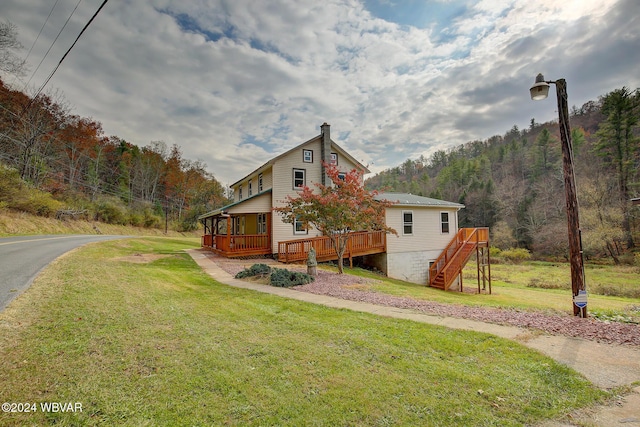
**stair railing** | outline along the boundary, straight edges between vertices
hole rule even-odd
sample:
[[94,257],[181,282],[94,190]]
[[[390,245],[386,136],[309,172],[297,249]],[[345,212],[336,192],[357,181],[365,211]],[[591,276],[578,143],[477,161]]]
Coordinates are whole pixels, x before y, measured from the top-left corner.
[[[478,243],[484,239],[485,229],[471,228],[461,228],[445,249],[431,266],[429,272],[430,284],[434,283],[439,276],[443,279],[443,285],[445,289],[460,272],[461,268],[470,256],[470,252],[464,255],[464,259],[458,256],[463,246],[469,243],[473,243],[474,248]],[[484,233],[479,233],[480,229]]]

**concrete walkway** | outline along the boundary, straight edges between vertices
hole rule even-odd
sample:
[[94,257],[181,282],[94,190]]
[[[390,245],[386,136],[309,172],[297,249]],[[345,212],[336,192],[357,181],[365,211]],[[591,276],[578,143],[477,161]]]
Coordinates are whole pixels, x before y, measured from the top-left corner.
[[[636,385],[633,392],[611,406],[603,407],[583,415],[590,425],[602,427],[626,425],[640,427],[640,385],[640,352],[639,348],[608,344],[562,336],[544,335],[527,329],[458,318],[435,316],[409,309],[381,306],[369,303],[345,300],[333,297],[298,291],[292,289],[267,286],[236,279],[222,269],[210,258],[209,253],[201,250],[188,250],[187,252],[204,271],[217,281],[228,285],[335,308],[341,308],[395,318],[405,319],[452,328],[482,332],[517,341],[521,344],[536,350],[574,369],[600,388],[607,389],[622,386]],[[580,417],[573,420],[580,421]]]

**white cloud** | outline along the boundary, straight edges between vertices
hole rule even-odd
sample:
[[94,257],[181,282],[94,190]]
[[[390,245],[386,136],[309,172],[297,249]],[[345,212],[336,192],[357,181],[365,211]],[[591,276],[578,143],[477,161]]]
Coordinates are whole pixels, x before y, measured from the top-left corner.
[[[91,116],[102,122],[105,131],[142,146],[155,139],[182,146],[185,157],[203,160],[222,183],[234,182],[269,158],[318,134],[321,122],[331,123],[333,138],[349,134],[340,144],[376,171],[399,164],[402,160],[508,130],[514,124],[525,127],[533,116],[539,121],[553,118],[554,105],[530,102],[527,92],[537,72],[545,72],[548,78],[568,78],[570,102],[578,105],[623,85],[637,88],[638,44],[640,38],[634,0],[606,1],[484,1],[471,3],[451,21],[422,29],[399,24],[373,16],[359,0],[322,2],[285,0],[265,2],[220,0],[189,2],[158,0],[151,2],[109,2],[53,78],[51,85],[62,88],[77,114]],[[0,6],[0,14],[19,26],[21,42],[29,47],[52,6],[36,0],[4,0]],[[40,85],[101,1],[85,0],[32,82]],[[70,0],[61,0],[29,62],[36,64],[75,4]],[[602,63],[601,57],[618,58],[619,66],[614,62]],[[428,9],[415,12],[428,17]]]

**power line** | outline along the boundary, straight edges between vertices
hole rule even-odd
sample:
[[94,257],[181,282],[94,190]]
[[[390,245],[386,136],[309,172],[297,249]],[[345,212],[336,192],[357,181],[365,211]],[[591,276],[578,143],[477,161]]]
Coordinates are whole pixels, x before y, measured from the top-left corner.
[[[25,84],[23,88],[23,93],[31,81],[48,55],[55,44],[68,23],[78,7],[82,0],[78,0],[78,2],[73,10],[58,33],[39,63],[29,79]],[[44,23],[36,39],[36,42],[42,31],[42,28],[44,28]],[[55,3],[49,15],[50,16],[53,11],[53,8],[55,8]],[[35,44],[35,40],[29,52],[31,54],[31,50]],[[49,17],[46,18],[45,25],[48,20]],[[57,3],[58,0],[56,0],[56,5]]]
[[[56,0],[40,30],[23,61],[23,63],[26,63],[41,34],[46,25],[54,10],[59,0]],[[14,76],[14,81],[13,79],[12,83],[15,82],[16,76]],[[35,72],[29,80],[29,82],[35,73]],[[28,85],[28,81],[25,86]],[[23,90],[24,92],[24,87]]]
[[[69,53],[70,53],[73,48],[89,26],[97,16],[106,4],[107,4],[108,0],[104,0],[98,9],[90,19],[85,25],[69,48],[65,53],[56,66],[32,98],[32,102],[30,102],[26,109],[28,109],[31,104],[42,91],[51,79]],[[81,1],[83,0],[79,0],[78,5]]]

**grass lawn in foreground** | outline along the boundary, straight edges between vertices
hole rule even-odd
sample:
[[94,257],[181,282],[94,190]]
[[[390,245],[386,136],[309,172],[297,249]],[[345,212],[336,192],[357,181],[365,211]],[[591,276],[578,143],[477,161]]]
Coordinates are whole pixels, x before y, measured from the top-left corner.
[[[600,399],[606,395],[573,371],[514,342],[488,335],[334,309],[221,285],[203,273],[182,249],[193,243],[174,239],[142,238],[91,244],[58,260],[46,270],[29,289],[0,314],[0,402],[82,402],[82,413],[22,413],[0,413],[0,425],[244,425],[457,426],[517,426],[559,416]],[[135,254],[165,255],[145,264],[134,264]]]

